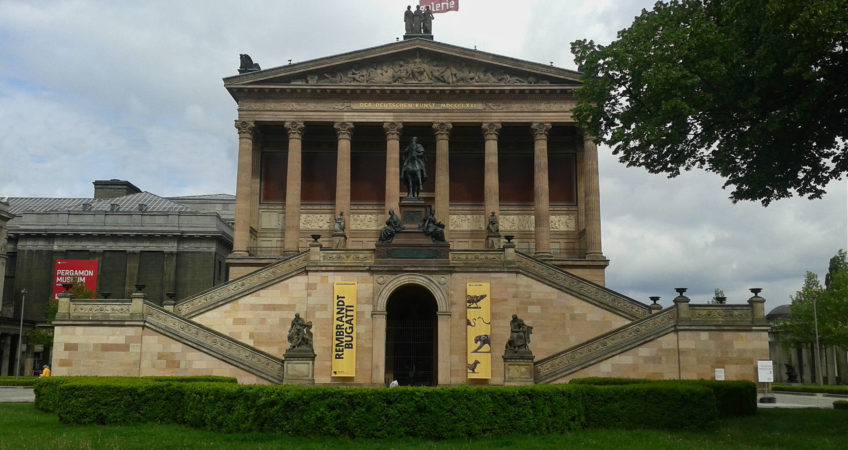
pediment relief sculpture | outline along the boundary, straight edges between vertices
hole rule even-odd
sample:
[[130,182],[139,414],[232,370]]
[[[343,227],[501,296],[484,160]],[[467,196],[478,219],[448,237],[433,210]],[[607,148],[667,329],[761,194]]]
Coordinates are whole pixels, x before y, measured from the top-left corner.
[[506,70],[472,62],[446,61],[426,56],[419,57],[411,56],[391,61],[365,63],[308,75],[290,80],[290,84],[308,84],[312,85],[329,84],[448,84],[452,85],[485,84],[517,85],[526,84],[549,84],[556,82],[546,77]]

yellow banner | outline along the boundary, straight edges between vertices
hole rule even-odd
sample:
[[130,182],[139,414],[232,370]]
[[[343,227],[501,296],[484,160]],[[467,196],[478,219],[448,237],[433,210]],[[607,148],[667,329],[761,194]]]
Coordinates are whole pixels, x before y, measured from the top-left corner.
[[333,340],[332,363],[332,377],[355,377],[356,357],[356,320],[357,282],[334,282],[333,317],[333,327],[332,332]]
[[491,303],[489,283],[467,283],[466,300],[467,322],[467,360],[466,371],[468,379],[491,379],[491,354],[492,350],[491,343],[490,308]]

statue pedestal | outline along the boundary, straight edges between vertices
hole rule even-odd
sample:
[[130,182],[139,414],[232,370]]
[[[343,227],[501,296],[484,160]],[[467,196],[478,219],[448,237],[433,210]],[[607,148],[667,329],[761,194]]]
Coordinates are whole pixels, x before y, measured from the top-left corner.
[[498,233],[487,233],[487,242],[486,247],[489,249],[501,249],[501,235]]
[[343,233],[334,233],[333,236],[333,248],[337,249],[346,248],[346,235]]
[[314,385],[314,366],[315,354],[311,351],[288,351],[284,354],[283,377],[283,384],[304,385]]
[[411,34],[404,34],[403,37],[404,40],[412,39],[417,38],[424,39],[433,40],[433,34],[418,34],[415,33]]
[[504,363],[504,385],[530,385],[535,384],[534,373],[534,367],[533,363],[535,356],[529,352],[506,352],[503,357]]

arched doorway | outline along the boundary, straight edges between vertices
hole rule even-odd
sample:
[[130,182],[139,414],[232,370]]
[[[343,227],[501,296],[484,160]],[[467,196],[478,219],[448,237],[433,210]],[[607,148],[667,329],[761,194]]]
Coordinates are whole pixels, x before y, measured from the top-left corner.
[[386,358],[385,365],[387,378],[397,380],[402,386],[436,386],[437,374],[437,344],[438,340],[437,319],[437,303],[432,294],[425,288],[419,285],[409,284],[397,288],[389,297],[386,309]]

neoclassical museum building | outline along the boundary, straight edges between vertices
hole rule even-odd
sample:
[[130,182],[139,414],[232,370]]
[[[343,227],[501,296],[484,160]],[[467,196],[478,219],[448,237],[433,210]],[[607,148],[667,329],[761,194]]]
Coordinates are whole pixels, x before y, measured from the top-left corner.
[[[233,250],[226,260],[230,281],[174,302],[152,303],[139,291],[129,299],[89,300],[60,299],[52,366],[55,374],[148,375],[230,375],[245,383],[384,385],[396,379],[402,385],[512,384],[559,383],[583,376],[755,379],[757,359],[769,359],[767,327],[759,295],[726,305],[693,305],[681,290],[673,306],[663,309],[605,288],[605,271],[610,263],[602,249],[597,147],[571,117],[581,73],[434,41],[429,35],[412,35],[399,42],[264,70],[243,54],[240,73],[223,80],[237,106],[238,162]],[[416,147],[424,150],[416,174],[421,180],[419,195],[407,195],[408,160]]]

